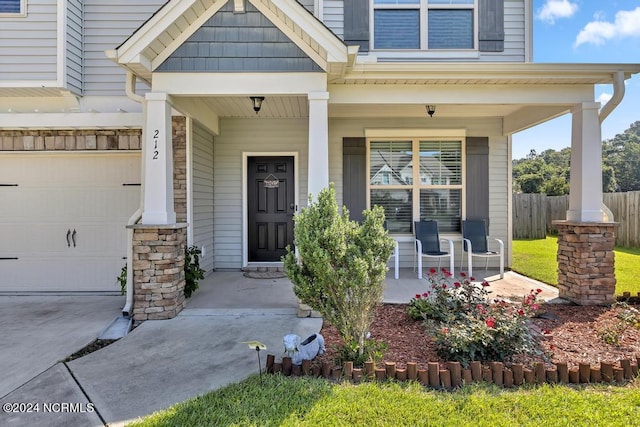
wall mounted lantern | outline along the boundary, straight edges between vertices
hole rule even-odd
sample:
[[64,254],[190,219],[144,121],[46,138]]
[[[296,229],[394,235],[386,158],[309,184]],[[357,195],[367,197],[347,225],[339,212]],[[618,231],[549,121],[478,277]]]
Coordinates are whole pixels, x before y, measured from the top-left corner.
[[434,117],[433,116],[436,110],[436,105],[425,105],[427,112],[430,117]]
[[250,98],[251,100],[253,105],[253,109],[256,113],[257,115],[260,110],[263,102],[265,98],[261,96],[251,96]]

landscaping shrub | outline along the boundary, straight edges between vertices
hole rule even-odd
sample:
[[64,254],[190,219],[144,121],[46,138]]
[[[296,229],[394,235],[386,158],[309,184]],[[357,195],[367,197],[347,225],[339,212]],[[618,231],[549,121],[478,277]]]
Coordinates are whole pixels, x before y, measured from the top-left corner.
[[425,319],[425,326],[433,335],[439,355],[446,360],[460,362],[467,367],[470,361],[499,361],[508,360],[518,354],[531,354],[542,355],[538,339],[529,328],[529,321],[539,310],[535,299],[541,290],[532,290],[520,304],[513,304],[499,299],[488,300],[488,282],[474,283],[472,278],[463,278],[457,281],[446,269],[438,272],[432,269],[428,277],[432,289],[412,299],[409,305],[408,312],[413,319]]
[[351,346],[359,357],[365,353],[366,335],[374,319],[375,307],[381,303],[388,260],[394,248],[394,242],[383,227],[384,211],[379,207],[364,211],[364,221],[360,224],[349,219],[349,214],[346,208],[339,214],[333,185],[321,191],[316,202],[310,199],[310,204],[295,216],[295,234],[294,239],[298,257],[290,247],[283,259],[286,274],[292,282],[294,292],[298,298],[318,312],[337,329],[346,345]]

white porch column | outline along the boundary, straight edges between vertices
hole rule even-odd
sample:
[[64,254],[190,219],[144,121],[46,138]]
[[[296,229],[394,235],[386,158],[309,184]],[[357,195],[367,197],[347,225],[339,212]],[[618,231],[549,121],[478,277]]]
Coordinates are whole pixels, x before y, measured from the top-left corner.
[[572,115],[572,130],[569,210],[567,212],[567,220],[581,222],[603,222],[603,212],[601,208],[602,198],[602,152],[601,129],[598,115],[600,103],[594,102],[585,102],[574,106],[571,111]]
[[308,192],[316,199],[318,193],[329,185],[329,164],[328,141],[328,106],[329,92],[311,92],[308,94],[309,108],[309,139],[308,143],[309,147],[308,160]]
[[145,138],[143,146],[144,176],[144,209],[142,215],[142,224],[152,224],[156,225],[175,224],[176,220],[174,205],[173,180],[172,126],[171,115],[171,107],[166,93],[158,93],[150,92],[145,95]]

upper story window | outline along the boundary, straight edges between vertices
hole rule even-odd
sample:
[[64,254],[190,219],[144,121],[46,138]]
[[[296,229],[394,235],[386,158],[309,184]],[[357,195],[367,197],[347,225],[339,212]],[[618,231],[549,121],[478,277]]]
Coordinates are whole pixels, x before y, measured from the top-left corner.
[[0,0],[0,15],[4,15],[25,14],[25,0]]
[[377,50],[468,50],[475,49],[476,0],[373,0],[373,48]]

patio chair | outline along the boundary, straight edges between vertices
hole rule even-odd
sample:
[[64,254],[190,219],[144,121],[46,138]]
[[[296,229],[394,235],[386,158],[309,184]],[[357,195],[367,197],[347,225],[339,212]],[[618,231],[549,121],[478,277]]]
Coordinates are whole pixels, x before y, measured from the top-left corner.
[[[494,257],[499,257],[500,273],[500,278],[504,278],[504,244],[502,240],[488,236],[487,227],[487,223],[485,219],[468,219],[462,221],[463,251],[467,253],[468,267],[468,272],[469,276],[473,276],[473,266],[472,268],[473,257],[478,257],[485,258],[485,270],[487,270],[489,258]],[[498,243],[498,251],[489,250],[489,242],[490,240]],[[462,255],[460,266],[461,270],[464,259]]]
[[[394,277],[396,280],[399,279],[399,246],[398,241],[394,238],[395,245],[393,254],[389,257],[394,259]],[[383,223],[384,228],[388,231],[388,225],[386,219]]]
[[[415,260],[418,259],[418,278],[422,280],[422,264],[423,258],[438,258],[438,269],[442,258],[449,258],[450,266],[450,271],[453,275],[454,269],[454,248],[452,239],[440,238],[438,230],[438,223],[434,220],[414,222],[415,243],[414,264],[414,272],[415,270]],[[448,243],[448,251],[441,250],[441,243]]]

